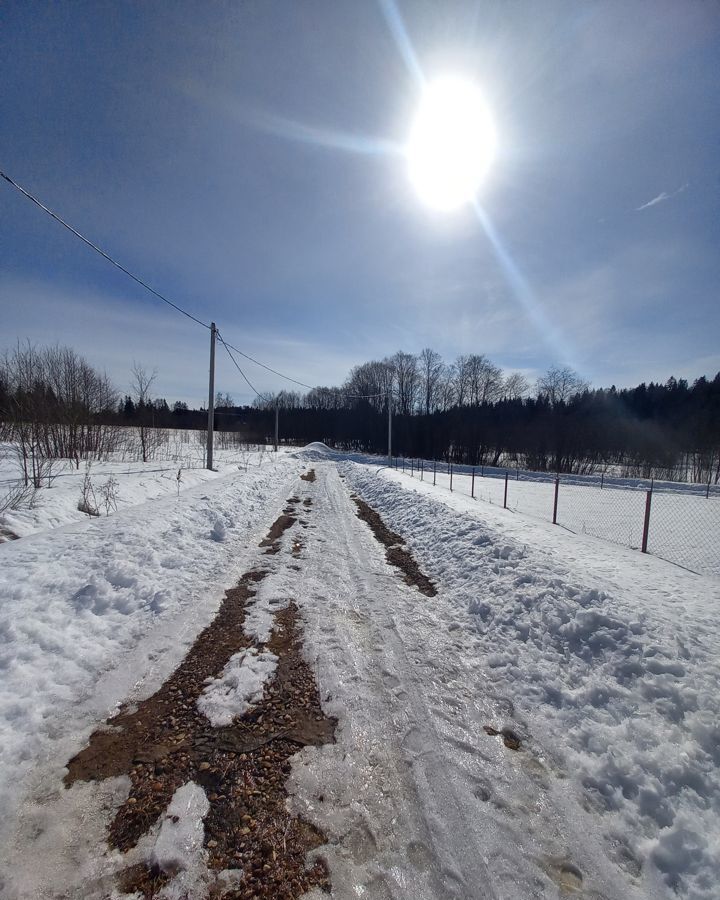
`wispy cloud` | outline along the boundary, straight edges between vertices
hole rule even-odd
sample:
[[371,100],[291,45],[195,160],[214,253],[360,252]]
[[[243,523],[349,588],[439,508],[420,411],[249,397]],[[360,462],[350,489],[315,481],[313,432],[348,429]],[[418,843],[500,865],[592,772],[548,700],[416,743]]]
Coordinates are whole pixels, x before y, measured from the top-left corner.
[[668,200],[686,190],[690,183],[686,183],[672,193],[668,193],[664,191],[649,201],[636,208],[636,211],[640,211],[651,207]]
[[[134,360],[159,371],[154,389],[171,403],[178,398],[196,406],[206,401],[208,335],[176,314],[169,314],[160,302],[133,299],[134,287],[129,294],[84,288],[54,279],[16,277],[0,272],[0,307],[3,311],[3,328],[0,334],[0,352],[12,348],[16,340],[28,340],[39,345],[63,344],[72,347],[99,369],[104,371],[123,394],[129,389],[130,369]],[[311,384],[341,384],[352,366],[365,360],[362,350],[343,347],[330,348],[319,339],[281,332],[276,328],[253,327],[228,315],[221,321],[224,338],[267,364]],[[216,388],[231,394],[238,403],[251,403],[254,398],[228,357],[219,346],[216,357]],[[248,362],[241,362],[242,368],[260,393],[295,388],[292,384]]]

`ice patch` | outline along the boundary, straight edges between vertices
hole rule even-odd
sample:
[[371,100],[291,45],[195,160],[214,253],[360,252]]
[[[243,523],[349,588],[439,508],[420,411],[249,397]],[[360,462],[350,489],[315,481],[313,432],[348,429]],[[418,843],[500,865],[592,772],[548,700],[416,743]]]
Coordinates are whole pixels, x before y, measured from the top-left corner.
[[209,802],[203,789],[193,782],[188,782],[175,792],[168,808],[152,853],[152,861],[160,870],[171,875],[189,868],[203,854],[204,826],[203,821],[209,810]]
[[274,626],[276,613],[287,605],[287,589],[283,580],[277,573],[272,573],[262,582],[258,586],[252,603],[247,610],[243,627],[245,633],[259,643],[265,643],[270,640]]
[[188,782],[177,790],[168,806],[148,861],[150,865],[171,876],[170,880],[157,895],[160,900],[187,900],[194,897],[205,897],[213,881],[220,884],[229,873],[211,873],[207,867],[207,853],[204,849],[204,820],[210,808],[209,802],[202,788],[194,782]]

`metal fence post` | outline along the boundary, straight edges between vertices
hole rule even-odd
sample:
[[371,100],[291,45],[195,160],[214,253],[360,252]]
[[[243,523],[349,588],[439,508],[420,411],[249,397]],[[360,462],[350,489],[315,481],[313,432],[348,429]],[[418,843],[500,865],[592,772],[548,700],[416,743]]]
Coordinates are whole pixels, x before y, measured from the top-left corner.
[[475,468],[473,465],[472,470],[471,491],[471,496],[474,500],[474,495],[475,473]]
[[411,459],[411,477],[414,477],[414,461],[415,460]]
[[641,549],[643,553],[647,553],[650,520],[652,499],[652,489],[646,492],[646,500],[644,520],[643,530],[642,545]]
[[405,471],[405,459],[403,456],[402,461],[402,468],[403,474]]
[[555,483],[554,499],[553,512],[553,517],[552,521],[554,525],[557,524],[557,511],[558,505],[559,485],[560,481],[559,476],[556,476]]
[[506,470],[505,478],[504,491],[504,501],[503,508],[507,508],[507,504],[508,482],[508,471]]
[[424,481],[424,461],[422,460],[421,459],[420,464],[421,481]]
[[484,477],[484,465],[482,465],[481,468],[481,477]]
[[601,489],[603,489],[604,485],[604,473],[601,473]]
[[707,485],[706,494],[706,499],[709,499],[711,483],[711,480],[709,480]]
[[450,490],[452,493],[453,487],[453,469],[452,464],[449,465],[450,483]]
[[433,486],[437,485],[436,484],[436,460],[433,460]]
[[519,481],[519,470],[520,469],[516,468],[516,481]]

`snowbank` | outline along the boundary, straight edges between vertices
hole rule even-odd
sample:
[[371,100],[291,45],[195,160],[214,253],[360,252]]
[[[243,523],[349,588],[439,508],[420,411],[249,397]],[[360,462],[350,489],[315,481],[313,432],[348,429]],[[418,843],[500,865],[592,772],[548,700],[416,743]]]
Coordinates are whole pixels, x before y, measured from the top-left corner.
[[311,442],[300,450],[292,454],[295,458],[309,460],[325,460],[338,457],[338,452],[330,448],[322,442]]

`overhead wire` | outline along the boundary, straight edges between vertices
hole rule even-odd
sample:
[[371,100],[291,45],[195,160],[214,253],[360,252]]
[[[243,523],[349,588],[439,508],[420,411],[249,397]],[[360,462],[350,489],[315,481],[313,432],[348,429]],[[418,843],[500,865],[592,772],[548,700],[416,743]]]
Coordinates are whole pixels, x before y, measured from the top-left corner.
[[[35,205],[60,224],[115,267],[157,298],[194,322],[209,330],[211,326],[183,308],[153,288],[141,278],[133,273],[65,220],[7,174],[0,169],[1,177]],[[254,387],[231,353],[233,351],[253,363],[285,380],[310,390],[315,390],[314,386],[289,376],[251,356],[223,339],[216,329],[217,337],[225,348],[238,371],[257,397],[267,402],[267,396],[262,394]],[[359,395],[344,394],[349,399],[373,399],[387,396],[385,392],[375,394]]]
[[218,340],[225,349],[228,355],[242,377],[256,396],[267,403],[268,398],[257,390],[244,372],[231,352],[231,348],[225,341],[217,328],[216,330],[216,335]]
[[150,286],[142,279],[135,275],[96,244],[82,234],[59,215],[44,205],[41,201],[0,169],[0,176],[33,203],[77,237],[96,252],[138,284],[162,301],[183,315],[205,328],[210,329],[210,325],[204,322],[175,303]]
[[[232,345],[225,342],[226,350],[228,347],[240,355],[259,366],[286,380],[311,390],[317,389],[317,386],[313,386],[293,378],[261,362]],[[386,392],[362,395],[355,395],[345,394],[345,396],[351,399],[370,399],[388,396]]]
[[229,348],[250,361],[261,367],[286,380],[299,385],[308,389],[312,389],[315,387],[286,375],[283,373],[263,363],[231,344],[226,344],[226,349]]

